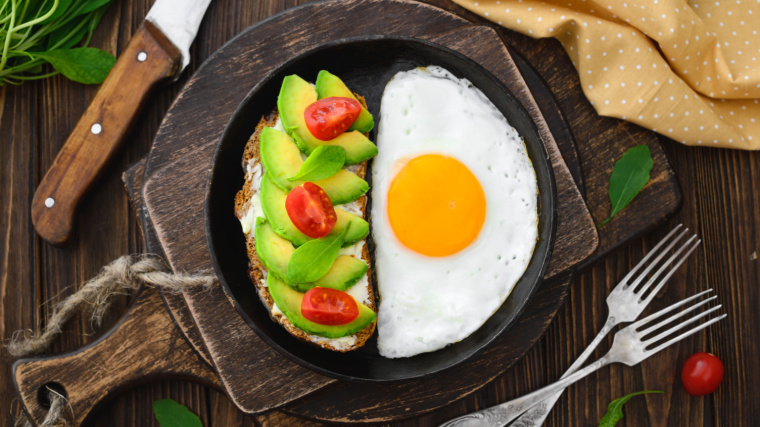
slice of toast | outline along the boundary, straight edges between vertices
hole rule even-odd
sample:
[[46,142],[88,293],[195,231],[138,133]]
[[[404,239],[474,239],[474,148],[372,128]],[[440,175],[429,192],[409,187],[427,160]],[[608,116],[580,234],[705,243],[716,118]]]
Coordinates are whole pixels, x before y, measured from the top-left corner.
[[[348,338],[330,339],[310,334],[294,326],[276,307],[266,284],[267,271],[257,256],[255,244],[254,230],[250,229],[246,234],[247,253],[250,261],[248,273],[251,280],[255,285],[262,303],[266,306],[272,319],[280,324],[294,336],[302,340],[326,349],[341,352],[354,350],[364,345],[374,332],[376,325],[376,321]],[[279,117],[276,110],[271,113],[262,117],[246,145],[241,165],[246,172],[246,182],[235,198],[235,213],[238,219],[242,221],[246,216],[251,206],[251,199],[257,195],[260,181],[264,172],[255,173],[256,170],[263,171],[263,166],[260,156],[260,144],[259,137],[262,130],[266,127],[275,127]],[[367,272],[366,290],[368,298],[365,304],[377,313],[377,307],[373,291],[369,250],[365,242],[361,254],[362,259],[370,266]],[[367,195],[364,195],[352,203],[353,207],[352,212],[360,211],[362,217],[366,216]],[[365,178],[367,170],[367,161],[347,168],[361,178]],[[364,99],[357,95],[357,99],[366,107]],[[355,286],[363,286],[364,280],[360,280]]]

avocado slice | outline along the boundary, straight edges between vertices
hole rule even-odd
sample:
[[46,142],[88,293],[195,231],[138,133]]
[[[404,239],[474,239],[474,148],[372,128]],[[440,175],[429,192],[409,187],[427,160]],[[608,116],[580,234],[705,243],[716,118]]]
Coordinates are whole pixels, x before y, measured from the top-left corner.
[[301,304],[304,294],[292,289],[274,275],[270,274],[267,280],[268,288],[274,301],[283,313],[294,326],[310,334],[322,336],[328,338],[338,338],[351,335],[363,329],[368,325],[375,321],[376,315],[374,311],[365,305],[357,301],[359,311],[359,315],[356,319],[349,323],[344,325],[323,325],[307,320],[301,313]]
[[296,75],[285,76],[277,102],[278,109],[284,128],[293,138],[304,153],[309,154],[317,147],[321,145],[335,145],[343,147],[346,151],[346,164],[350,165],[360,163],[371,158],[377,154],[377,147],[366,137],[361,132],[355,131],[346,132],[329,141],[322,141],[314,137],[308,129],[305,122],[304,113],[307,107],[317,101],[317,91],[307,82]]
[[367,272],[368,266],[364,261],[347,255],[342,255],[337,258],[326,275],[314,282],[306,283],[294,283],[288,280],[287,267],[291,256],[295,249],[291,243],[276,234],[264,218],[259,217],[256,221],[255,237],[256,245],[256,251],[261,261],[271,274],[278,276],[281,280],[294,289],[303,293],[316,286],[345,291],[358,282]]
[[[288,178],[295,176],[303,163],[300,151],[294,141],[287,134],[271,128],[264,128],[260,136],[261,160],[271,180],[283,191],[288,192],[297,186],[301,185],[304,181],[289,181]],[[369,188],[368,183],[349,171],[342,169],[337,173],[330,177],[313,182],[323,189],[331,199],[333,205],[348,203],[365,194]]]
[[[262,178],[260,191],[262,208],[266,217],[275,233],[291,242],[297,247],[312,239],[298,230],[288,216],[285,205],[287,194],[274,184],[267,171]],[[329,235],[341,234],[350,221],[351,225],[345,238],[343,246],[349,246],[355,242],[366,237],[369,232],[369,224],[363,219],[338,207],[334,209],[337,215],[337,221]]]
[[[318,99],[330,97],[344,97],[357,100],[354,94],[345,84],[340,78],[325,70],[321,70],[318,75],[315,86],[317,93]],[[348,131],[355,130],[363,133],[371,131],[374,126],[374,120],[372,115],[366,108],[362,107],[361,113],[350,127]]]

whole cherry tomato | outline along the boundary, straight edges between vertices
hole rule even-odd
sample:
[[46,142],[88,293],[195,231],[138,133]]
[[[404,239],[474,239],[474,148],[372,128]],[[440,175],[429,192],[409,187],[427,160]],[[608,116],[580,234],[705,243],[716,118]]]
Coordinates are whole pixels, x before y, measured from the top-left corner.
[[357,318],[359,314],[358,305],[352,296],[342,291],[329,288],[315,287],[306,292],[302,300],[301,307],[301,313],[306,319],[319,324],[326,325],[342,325],[350,323]]
[[346,131],[353,123],[357,118],[361,112],[361,104],[354,99],[341,97],[329,97],[316,101],[307,107],[304,114],[307,127],[313,136],[320,140],[327,141],[335,138]]
[[315,238],[320,238],[326,236],[332,229],[337,221],[337,215],[330,199],[324,190],[317,185],[310,182],[306,182],[290,191],[286,199],[286,210],[289,217],[298,230],[310,237]]
[[699,396],[709,394],[715,391],[722,382],[724,375],[724,366],[720,360],[712,354],[704,352],[700,352],[694,354],[687,359],[682,369],[681,376],[683,385],[687,392],[692,395]]

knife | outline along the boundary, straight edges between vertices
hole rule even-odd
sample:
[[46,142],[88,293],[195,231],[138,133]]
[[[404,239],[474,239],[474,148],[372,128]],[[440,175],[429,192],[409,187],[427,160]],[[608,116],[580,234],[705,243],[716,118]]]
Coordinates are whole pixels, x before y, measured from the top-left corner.
[[32,221],[37,232],[43,239],[55,245],[64,245],[72,239],[76,212],[81,201],[118,152],[151,91],[161,81],[178,77],[190,61],[189,49],[198,31],[200,23],[211,0],[157,0],[119,58],[82,117],[70,135],[36,190],[31,209]]

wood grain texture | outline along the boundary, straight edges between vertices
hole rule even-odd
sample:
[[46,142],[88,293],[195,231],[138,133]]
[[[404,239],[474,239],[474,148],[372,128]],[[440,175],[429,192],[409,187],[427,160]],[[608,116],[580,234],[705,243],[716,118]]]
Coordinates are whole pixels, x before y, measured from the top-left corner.
[[[359,387],[352,384],[343,385],[340,392],[346,396],[338,400],[342,403],[339,408],[328,404],[336,390],[329,387],[329,393],[308,397],[308,405],[302,407],[300,403],[289,410],[302,416],[327,419],[334,421],[347,421],[360,419],[378,421],[388,417],[388,409],[396,406],[401,402],[407,406],[404,413],[412,415],[418,412],[426,412],[430,410],[429,396],[434,398],[438,405],[457,399],[460,395],[468,393],[484,382],[492,379],[500,370],[494,371],[493,360],[498,359],[504,367],[512,363],[523,353],[522,346],[510,345],[511,338],[507,336],[472,363],[457,369],[454,375],[439,375],[432,381],[419,381],[384,387],[369,386]],[[527,311],[527,315],[515,326],[515,334],[523,336],[530,335],[529,330],[544,327],[548,322],[562,299],[571,275],[566,274],[559,278],[543,284]],[[133,194],[136,187],[140,187],[141,180],[132,174],[143,172],[139,164],[127,172],[128,191]],[[388,400],[384,405],[372,406],[368,412],[365,402],[384,397],[384,396],[400,396]],[[147,243],[149,247],[158,242],[151,242],[155,235],[146,229]],[[266,417],[269,424],[286,419],[286,415],[279,415],[275,418]],[[138,196],[134,201],[138,213],[141,209],[140,200]],[[467,372],[465,381],[456,381],[455,377],[462,377],[463,372]],[[351,397],[358,394],[362,398],[358,399]],[[190,336],[196,332],[189,329]],[[447,383],[450,387],[440,387]],[[151,227],[151,223],[146,223],[147,227]],[[452,387],[456,383],[459,387]]]
[[[228,394],[238,406],[252,413],[271,409],[298,398],[333,381],[287,360],[257,336],[235,311],[223,292],[194,291],[184,293],[185,300],[184,304],[195,321],[202,340]],[[159,241],[175,271],[200,268],[205,269],[212,267],[205,241],[202,202],[206,182],[202,178],[208,167],[193,157],[180,159],[150,177],[157,183],[172,182],[175,188],[181,188],[182,197],[176,197],[164,191],[148,190],[150,180],[146,185],[145,195],[146,205],[151,200],[162,214],[169,212],[172,218],[182,214],[176,228],[166,229],[172,223],[151,221]],[[184,232],[186,237],[182,248],[165,244],[169,233]],[[163,179],[165,173],[172,177],[179,177],[190,186],[178,185],[179,181]],[[176,171],[192,172],[187,175],[178,175]],[[209,157],[212,150],[199,150],[195,153],[208,152]],[[153,210],[150,214],[152,220],[157,211]],[[194,180],[200,175],[202,181]],[[191,326],[188,322],[180,326]],[[178,253],[186,254],[179,258]]]
[[[371,385],[359,386],[355,384],[338,382],[319,393],[314,393],[286,409],[303,417],[349,422],[358,420],[381,421],[388,418],[388,413],[399,412],[390,410],[403,404],[405,414],[430,411],[429,396],[437,395],[437,400],[442,403],[456,399],[458,395],[470,392],[472,386],[467,383],[478,383],[491,380],[494,376],[493,361],[498,359],[502,365],[508,366],[524,353],[519,346],[509,345],[510,340],[506,339],[507,344],[498,343],[476,358],[474,362],[457,369],[456,376],[462,376],[466,372],[467,381],[459,382],[452,379],[453,375],[439,375],[431,381],[418,381],[382,386]],[[544,283],[524,316],[514,328],[516,334],[529,335],[529,330],[547,325],[556,309],[557,301],[562,299],[572,274],[568,272]],[[271,425],[297,422],[284,413],[274,412],[262,417],[262,422]],[[140,183],[140,178],[133,175],[136,171],[142,172],[140,165],[128,171],[127,188],[131,194]],[[368,413],[366,402],[372,402],[376,400],[385,400],[382,405],[370,405]],[[134,200],[136,209],[141,210],[139,197]],[[341,402],[340,406],[333,405],[336,400]],[[357,394],[361,395],[361,399],[353,398]],[[148,245],[153,244],[148,236]],[[146,235],[151,236],[150,232],[146,229]],[[333,413],[325,412],[326,407]],[[388,398],[396,395],[400,397]]]
[[[161,81],[176,74],[182,55],[151,23],[145,22],[137,31],[93,99],[91,104],[82,116],[41,181],[33,198],[31,211],[33,224],[40,237],[54,245],[64,245],[72,240],[76,212],[81,201],[117,154],[142,108],[149,98],[149,92]],[[139,55],[146,55],[143,60],[138,59]]]
[[[571,387],[548,418],[547,427],[596,425],[611,399],[646,388],[662,388],[667,394],[631,400],[618,427],[645,426],[753,426],[760,415],[760,373],[755,362],[759,359],[760,297],[757,252],[760,247],[760,203],[755,186],[760,179],[760,154],[687,147],[659,136],[683,190],[683,207],[675,217],[645,237],[634,238],[591,266],[573,281],[566,302],[537,345],[508,371],[478,392],[432,413],[393,425],[425,426],[523,394],[558,378],[596,333],[606,317],[605,294],[675,222],[684,222],[707,240],[671,280],[653,308],[661,307],[679,297],[710,285],[730,307],[730,316],[720,327],[701,334],[635,368],[613,366]],[[211,5],[192,49],[192,63],[177,84],[161,88],[150,100],[124,150],[80,212],[79,240],[70,248],[52,248],[34,235],[28,206],[37,183],[97,90],[58,78],[0,89],[0,315],[0,335],[7,339],[17,329],[39,329],[47,315],[47,307],[70,294],[104,264],[125,253],[142,253],[145,249],[137,222],[121,188],[120,174],[131,163],[145,156],[165,112],[192,72],[218,48],[248,26],[306,0],[215,0]],[[253,419],[238,411],[227,397],[210,388],[187,382],[163,380],[135,387],[105,403],[87,424],[99,426],[159,426],[152,415],[151,402],[161,398],[174,398],[199,415],[206,426],[315,425],[275,411]],[[560,44],[553,40],[535,40],[498,28],[499,35],[528,59],[566,107],[564,113],[574,135],[595,133],[575,110],[594,115],[580,90],[561,86],[577,78]],[[152,0],[117,0],[105,15],[92,43],[117,55],[125,45],[151,5]],[[694,351],[714,351],[726,364],[726,379],[716,394],[694,398],[683,391],[677,379],[681,363]],[[126,311],[131,298],[119,298],[102,326],[94,330],[87,321],[75,318],[49,352],[71,351],[93,341]],[[6,409],[0,417],[0,425],[13,425],[14,394],[8,358],[0,362],[0,401]],[[586,140],[577,138],[584,170],[609,154],[582,150]],[[428,0],[479,24],[481,20],[445,0]],[[616,127],[623,122],[602,118],[600,125]],[[605,217],[603,200],[596,200],[601,209],[593,214],[597,219]],[[614,143],[614,134],[607,135],[600,145]],[[655,134],[641,132],[645,141],[655,140]],[[601,229],[601,243],[612,241]],[[621,131],[636,127],[623,124]],[[601,356],[608,342],[595,355]]]
[[544,281],[523,315],[517,323],[483,352],[460,366],[422,380],[405,381],[401,384],[367,384],[336,381],[327,387],[283,408],[285,412],[309,419],[343,423],[360,422],[373,423],[395,421],[428,413],[444,405],[448,405],[477,390],[492,381],[525,354],[526,348],[517,340],[533,336],[535,330],[543,330],[548,326],[560,302],[564,300],[567,287],[573,276],[572,271],[567,271]]
[[32,420],[43,421],[48,409],[42,406],[39,399],[40,391],[48,384],[53,383],[63,388],[69,400],[68,409],[73,414],[71,420],[79,426],[106,396],[137,384],[152,381],[161,378],[180,378],[221,389],[217,376],[186,341],[181,331],[176,327],[156,289],[144,289],[136,297],[134,302],[119,324],[98,341],[77,351],[63,355],[19,360],[14,365],[14,383],[20,396],[23,408]]
[[[156,224],[161,227],[163,223],[171,223],[162,234],[166,246],[181,256],[180,261],[196,266],[209,264],[205,247],[203,230],[200,226],[205,175],[209,159],[214,149],[213,145],[208,145],[197,151],[195,156],[186,158],[155,174],[148,191],[155,200],[159,219]],[[559,157],[555,142],[540,114],[535,114],[536,119],[541,125],[543,134],[550,147],[550,152],[557,164],[559,195],[559,208],[563,217],[574,217],[577,221],[564,221],[560,219],[558,244],[554,247],[557,253],[566,255],[552,258],[554,267],[547,272],[548,277],[572,263],[577,254],[586,255],[593,249],[596,239],[594,231],[588,223],[587,214],[564,164]],[[438,42],[464,39],[477,44],[498,43],[491,28],[467,28],[468,34],[448,33],[434,40]],[[516,92],[520,89],[522,79],[514,68],[495,67],[493,71],[504,74],[502,78],[510,84]],[[485,65],[502,63],[511,64],[506,52],[503,48],[492,54],[480,54]],[[570,153],[574,154],[573,141],[566,137],[559,141]],[[191,90],[181,96],[188,98],[203,98]],[[580,232],[582,222],[587,221],[588,237]],[[567,132],[562,120],[554,126],[561,132]],[[188,200],[196,200],[196,208],[187,209]],[[532,102],[529,94],[524,92],[520,95],[526,97],[526,103]],[[174,108],[168,114],[179,114],[179,108]],[[550,102],[550,96],[547,92],[543,98]],[[181,203],[186,208],[180,209],[177,203]],[[184,195],[176,198],[178,192]],[[197,253],[201,258],[192,256]],[[173,139],[164,143],[173,143]]]
[[[103,265],[124,254],[144,252],[143,240],[123,189],[120,174],[128,165],[146,155],[162,117],[181,85],[163,88],[160,96],[151,96],[124,148],[98,183],[78,214],[79,238],[69,247],[55,248],[38,238],[32,226],[30,208],[33,194],[40,180],[97,91],[97,87],[78,84],[58,76],[18,87],[2,87],[0,92],[4,93],[3,114],[0,119],[0,263],[0,334],[7,340],[18,329],[40,330],[49,315],[50,308],[75,291],[78,285],[95,275]],[[124,396],[102,410],[112,420],[104,425],[125,422],[143,426],[152,422],[151,401],[163,397],[172,397],[201,413],[200,404],[206,405],[209,399],[232,407],[227,399],[216,399],[217,394],[210,389],[185,381],[165,381],[161,380],[126,391]],[[109,8],[93,38],[92,45],[118,56],[131,38],[150,7],[151,1],[117,1]],[[117,297],[99,328],[82,317],[74,317],[51,347],[49,355],[74,350],[94,341],[117,322],[129,307],[134,297]],[[0,426],[12,425],[19,408],[11,376],[11,360],[4,350],[0,350],[0,408]]]
[[[560,216],[554,254],[546,277],[553,276],[586,258],[595,249],[597,241],[595,228],[549,129],[517,69],[495,32],[491,28],[450,25],[447,29],[440,21],[458,23],[457,17],[409,2],[363,1],[359,11],[357,2],[327,3],[293,10],[267,23],[244,32],[208,61],[191,80],[169,112],[167,120],[163,123],[149,159],[148,169],[168,160],[152,153],[174,153],[167,146],[174,146],[176,151],[186,151],[185,139],[181,135],[164,133],[162,129],[173,126],[174,122],[195,122],[204,119],[208,126],[194,132],[196,140],[208,139],[205,134],[218,134],[228,119],[225,110],[203,111],[203,117],[197,116],[199,101],[209,98],[231,98],[226,92],[235,92],[240,103],[243,93],[236,89],[247,84],[256,85],[251,75],[262,76],[280,64],[270,58],[285,54],[291,57],[304,50],[344,35],[341,28],[333,27],[327,32],[322,31],[326,26],[322,20],[340,13],[361,13],[357,20],[374,15],[386,16],[407,31],[399,34],[421,37],[448,46],[473,58],[502,79],[534,116],[555,168]],[[236,313],[229,310],[230,305],[224,296],[200,292],[187,292],[184,296],[229,395],[244,410],[253,414],[303,396],[332,382],[283,359],[274,372],[269,354],[272,350],[258,338]],[[207,176],[215,144],[208,144],[189,152],[149,175],[144,190],[144,198],[159,240],[173,268],[181,270],[211,266],[205,240],[203,206]],[[432,381],[419,382],[417,387],[402,387],[413,396],[435,395],[435,399],[418,398],[419,404],[408,409],[404,416],[412,416],[449,402],[475,390],[510,365],[486,365],[469,363],[465,369],[479,374],[465,380],[452,372],[438,377],[441,382],[460,382],[459,387],[450,387],[437,395],[430,392],[439,387]],[[530,347],[551,316],[552,311],[534,311],[547,314],[548,318],[528,317],[536,326],[532,334],[508,333],[495,348],[515,360]],[[220,69],[233,69],[238,57],[260,57],[247,73],[234,74],[235,80],[202,85],[198,83],[208,79]],[[408,29],[415,21],[407,20],[409,14],[435,27],[440,33],[426,34],[424,28]],[[270,370],[251,369],[250,348],[264,353],[256,361]],[[252,42],[267,37],[277,30],[279,39],[263,48]],[[291,22],[301,22],[309,18],[309,28],[299,27],[290,32],[279,31]],[[563,292],[542,297],[557,307],[562,300]],[[285,391],[280,387],[288,379],[302,377],[304,385],[292,384]],[[362,407],[364,399],[354,398],[342,406]],[[379,412],[368,413],[364,417],[376,421],[383,419]],[[400,400],[390,400],[389,405],[408,399],[409,394],[398,393]],[[261,389],[272,391],[272,396],[262,396]],[[371,34],[374,29],[365,26],[366,33]],[[386,420],[396,417],[386,413]],[[253,384],[263,386],[252,389]]]
[[[148,158],[144,158],[129,167],[122,175],[122,180],[138,220],[145,243],[147,252],[166,259],[164,252],[160,244],[144,203],[142,190],[145,182],[145,166]],[[184,335],[190,345],[195,349],[198,354],[209,366],[214,366],[211,358],[186,304],[183,295],[176,293],[159,291],[166,305],[170,315]]]

